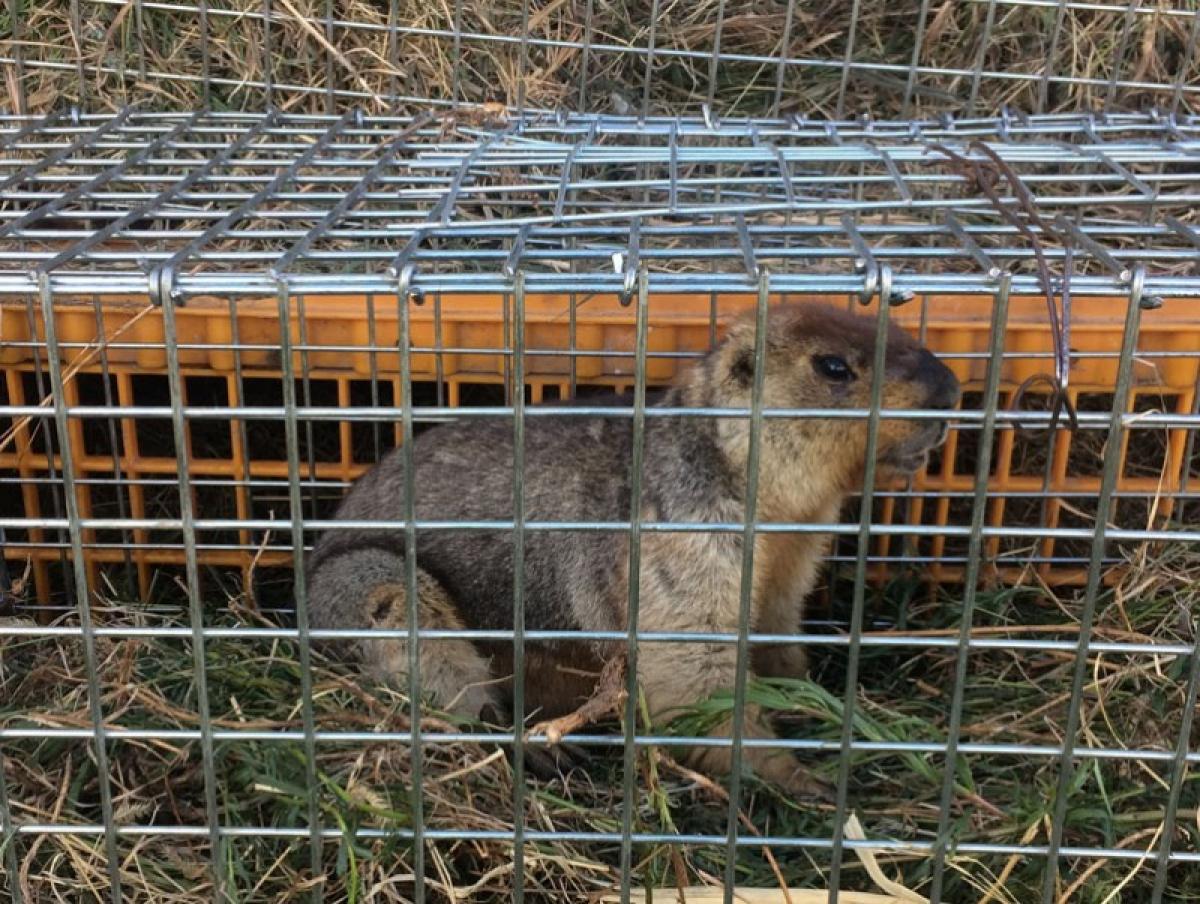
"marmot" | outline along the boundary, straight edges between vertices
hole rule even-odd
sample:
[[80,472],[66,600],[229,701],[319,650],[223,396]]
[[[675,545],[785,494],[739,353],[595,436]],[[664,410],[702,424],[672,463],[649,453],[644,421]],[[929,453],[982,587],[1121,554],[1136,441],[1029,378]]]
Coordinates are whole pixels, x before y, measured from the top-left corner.
[[[539,416],[525,420],[525,517],[530,522],[630,521],[631,417]],[[641,519],[653,522],[743,522],[750,419],[652,416],[645,419]],[[869,408],[876,321],[827,306],[774,305],[768,314],[763,403],[767,408]],[[868,431],[866,419],[767,418],[763,421],[757,515],[760,522],[835,522],[845,497],[861,488]],[[628,596],[628,533],[537,529],[525,534],[526,629],[624,631]],[[742,534],[652,531],[641,534],[639,629],[646,631],[734,632],[738,629]],[[417,520],[512,520],[512,422],[507,418],[460,419],[423,432],[414,443]],[[307,566],[310,621],[314,628],[404,628],[408,623],[403,531],[331,530],[318,540]],[[416,553],[423,628],[512,629],[514,577],[510,531],[419,530]],[[830,545],[830,536],[807,533],[759,533],[754,559],[751,632],[789,634],[801,630],[802,607]],[[502,712],[512,666],[511,642],[483,644],[454,639],[421,642],[421,686],[438,706],[476,717],[487,711]],[[717,642],[644,642],[639,645],[638,678],[653,718],[734,684],[736,646]],[[749,407],[754,375],[755,319],[736,320],[719,346],[681,373],[656,405],[670,407]],[[526,712],[542,719],[574,710],[593,690],[585,673],[625,646],[578,642],[534,643],[527,642]],[[936,357],[893,324],[887,340],[884,409],[951,409],[959,400],[959,381]],[[356,482],[335,515],[337,519],[403,521],[404,463],[398,448]],[[877,460],[882,474],[913,473],[944,438],[946,423],[884,418],[879,423]],[[408,658],[403,640],[366,640],[354,644],[369,670],[406,687]],[[807,784],[787,750],[745,747],[744,760],[762,777],[799,789]],[[797,676],[805,670],[803,651],[794,646],[764,645],[753,651],[754,672],[766,676]],[[690,764],[710,773],[728,772],[729,747],[689,747]],[[745,737],[771,738],[774,732],[752,705],[746,709]],[[730,725],[723,724],[712,735],[728,737]]]

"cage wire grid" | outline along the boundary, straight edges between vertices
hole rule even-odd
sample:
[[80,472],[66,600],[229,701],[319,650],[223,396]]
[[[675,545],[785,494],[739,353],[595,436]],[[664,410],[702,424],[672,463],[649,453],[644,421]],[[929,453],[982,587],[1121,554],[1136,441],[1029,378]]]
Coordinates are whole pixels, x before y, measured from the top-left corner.
[[[302,559],[305,532],[364,527],[321,517],[317,497],[337,496],[366,464],[342,452],[337,462],[318,462],[311,431],[323,424],[368,425],[373,453],[424,424],[465,417],[539,417],[513,387],[532,383],[531,399],[596,383],[634,389],[639,404],[620,414],[579,401],[555,413],[633,417],[638,437],[648,417],[830,417],[821,409],[663,410],[644,406],[645,389],[706,348],[652,349],[650,321],[669,295],[704,299],[700,328],[711,342],[717,310],[761,308],[780,297],[827,297],[904,317],[923,333],[935,328],[938,297],[962,296],[983,341],[941,353],[978,392],[978,406],[955,413],[957,433],[979,435],[979,460],[957,478],[867,492],[867,502],[968,506],[938,523],[880,518],[868,503],[856,522],[834,524],[594,522],[371,523],[404,531],[499,529],[614,531],[830,532],[847,539],[833,559],[852,573],[853,609],[844,633],[727,634],[529,631],[417,631],[419,639],[556,640],[718,642],[738,645],[794,642],[848,653],[841,737],[717,740],[638,733],[629,712],[624,736],[583,732],[568,741],[625,750],[626,784],[619,831],[558,832],[525,825],[498,832],[426,826],[417,782],[411,828],[356,826],[356,836],[411,838],[417,863],[426,843],[487,838],[513,842],[518,871],[525,847],[549,842],[619,845],[622,893],[629,893],[633,845],[719,845],[830,852],[832,900],[844,851],[860,848],[933,855],[932,898],[939,898],[950,856],[1026,856],[1047,860],[1042,900],[1053,901],[1060,863],[1147,862],[1154,870],[1153,900],[1165,900],[1170,865],[1200,862],[1174,833],[1189,768],[1199,760],[1190,736],[1200,674],[1194,642],[1099,640],[1092,630],[1107,570],[1121,559],[1119,544],[1195,544],[1200,532],[1180,526],[1195,506],[1196,340],[1198,121],[1191,114],[1199,12],[1128,4],[987,2],[976,65],[959,69],[918,62],[932,4],[921,4],[911,60],[861,60],[852,29],[840,58],[723,51],[724,2],[710,49],[658,46],[654,27],[625,46],[597,39],[589,2],[581,41],[472,32],[459,2],[448,27],[376,26],[278,9],[133,3],[134,65],[38,59],[15,14],[13,48],[3,56],[20,86],[14,113],[0,118],[0,298],[6,319],[1,352],[32,376],[34,393],[10,376],[0,414],[19,441],[44,433],[42,468],[0,446],[0,493],[50,494],[54,513],[0,518],[7,559],[60,562],[78,603],[79,624],[0,623],[0,638],[78,638],[86,654],[92,718],[86,727],[3,726],[0,744],[39,739],[91,742],[100,767],[100,817],[93,822],[21,823],[0,772],[0,821],[10,877],[21,851],[44,834],[103,838],[113,900],[121,900],[117,842],[146,836],[208,837],[218,885],[222,848],[240,837],[307,839],[319,874],[324,843],[346,833],[321,821],[311,773],[305,820],[291,827],[224,824],[217,798],[213,745],[249,741],[302,743],[310,767],[322,745],[408,743],[417,777],[426,745],[516,742],[512,732],[320,730],[304,662],[300,729],[217,728],[200,693],[197,728],[132,728],[104,724],[95,643],[102,638],[190,639],[201,682],[206,642],[231,638],[312,640],[410,635],[406,631],[309,630],[302,609],[296,627],[206,625],[200,597],[201,568],[254,554],[270,531],[281,562]],[[827,835],[762,837],[738,831],[736,778],[727,834],[638,831],[633,806],[635,748],[701,743],[841,754],[837,799]],[[393,65],[408,38],[449,42],[456,74],[472,41],[512,51],[522,87],[534,54],[565,47],[581,54],[576,96],[581,106],[612,105],[587,80],[608,56],[644,66],[639,114],[544,111],[521,91],[504,113],[490,108],[452,120],[359,112],[343,104],[433,103],[401,92],[399,76],[373,90],[345,86],[340,42],[361,33],[382,37]],[[1096,499],[1091,525],[1015,526],[996,513],[989,461],[1019,426],[1048,429],[1052,413],[1014,409],[1014,375],[1053,369],[1053,349],[1013,348],[1011,311],[1044,330],[1037,252],[1070,276],[1076,334],[1095,315],[1118,341],[1072,352],[1074,392],[1107,388],[1106,406],[1077,412],[1077,434],[1107,435],[1091,484],[1048,486],[1065,453],[1000,497],[1049,504]],[[1004,649],[1073,656],[1069,711],[1060,743],[1002,743],[959,739],[968,653]],[[948,840],[954,762],[960,755],[1059,760],[1057,807],[1046,844]],[[870,648],[943,649],[957,658],[949,726],[940,741],[866,740],[852,730],[858,657]],[[1188,659],[1186,697],[1173,747],[1101,745],[1079,735],[1089,655]],[[1085,589],[1077,639],[978,638],[969,632],[979,577],[1006,540],[1021,547],[1020,564],[1072,570]],[[1087,763],[1133,761],[1168,771],[1158,846],[1071,845],[1063,838],[1071,781]],[[844,837],[850,754],[913,754],[937,758],[943,795],[936,832],[861,841]],[[121,823],[111,802],[106,750],[124,741],[201,744],[206,798],[203,820],[179,825]],[[66,66],[83,104],[114,103],[99,87],[149,80],[199,87],[203,101],[229,88],[266,101],[317,93],[332,113],[148,112],[122,102],[114,113],[28,113],[27,83]],[[1008,14],[1036,8],[1053,14],[1052,45],[1085,13],[1118,22],[1108,78],[986,68],[986,48]],[[119,564],[151,546],[184,561],[189,624],[93,625],[87,594],[101,585],[93,560]],[[964,590],[961,632],[868,632],[863,608],[872,567],[955,565]],[[207,51],[210,29],[231,17],[260,25],[266,51],[298,22],[325,35],[326,87],[228,78]],[[1090,91],[1111,108],[1135,94],[1161,102],[1156,112],[911,116],[950,105],[920,86],[943,76],[968,89],[970,110],[991,84],[1014,82],[1047,111],[1053,89]],[[816,69],[835,74],[829,96],[835,119],[726,115],[716,74],[735,63],[773,70],[770,112],[778,113],[793,78]],[[982,162],[984,142],[1016,176],[1053,235],[1016,228],[953,167],[943,148]],[[203,50],[199,76],[150,68],[145,24],[160,12],[194,17]],[[673,57],[707,63],[708,96],[692,115],[656,115],[655,68]],[[1132,78],[1129,54],[1150,18],[1186,23],[1175,79]],[[1126,472],[1128,436],[1140,428],[1167,432],[1171,477],[1132,481]],[[499,324],[483,342],[456,339],[446,313],[452,301],[492,295]],[[371,404],[354,403],[341,383],[336,405],[314,402],[312,384],[338,371],[337,358],[365,361]],[[452,357],[484,359],[505,404],[464,405],[463,382],[444,370]],[[206,472],[191,433],[207,421],[230,424],[236,473]],[[305,336],[311,318],[347,296],[365,299],[365,332]],[[171,430],[174,471],[146,468],[126,427],[136,419]],[[248,453],[247,420],[284,426],[283,470],[256,471]],[[160,333],[128,330],[100,344],[112,301],[151,300]],[[591,304],[634,326],[617,348],[585,348],[578,320]],[[224,403],[189,403],[189,382],[215,354],[231,363]],[[899,102],[904,119],[847,118],[844,111],[865,84]],[[1179,522],[1109,523],[1123,499],[1157,499]],[[132,393],[129,373],[145,362],[166,374],[170,397],[149,405]],[[84,401],[64,364],[85,356],[103,377],[104,404]],[[539,303],[557,295],[568,341],[537,347]],[[284,392],[276,405],[245,402],[248,375],[272,373]],[[880,551],[885,539],[964,542],[959,554]],[[195,494],[206,489],[238,496],[234,517],[206,518]],[[259,303],[277,336],[242,339],[239,310]],[[101,454],[80,454],[83,423],[96,423],[115,436]],[[1134,410],[1135,394],[1171,389],[1174,409]],[[871,410],[842,417],[936,419],[938,412]],[[89,488],[111,488],[117,513],[90,511]],[[177,515],[153,515],[143,496],[175,493]],[[229,327],[206,335],[185,327],[194,311]],[[289,517],[263,516],[254,494],[284,500]],[[73,2],[68,13],[80,35],[86,12],[114,4]],[[98,324],[92,337],[65,328],[72,312]],[[1043,540],[1076,542],[1073,551],[1038,555]],[[787,4],[783,46],[789,47],[798,5]],[[413,397],[416,376],[437,388],[423,403]],[[447,106],[469,92],[457,80]],[[529,25],[529,3],[511,11]]]
[[80,0],[32,13],[9,0],[12,40],[0,59],[10,69],[13,110],[38,111],[63,96],[90,105],[117,105],[151,93],[179,107],[292,108],[336,113],[350,105],[367,105],[382,113],[399,100],[419,106],[500,101],[520,109],[565,107],[609,113],[700,113],[703,104],[722,112],[768,115],[801,111],[838,119],[862,107],[908,119],[933,112],[993,113],[1007,103],[1035,113],[1080,109],[1140,107],[1148,102],[1175,113],[1195,109],[1200,14],[1193,5],[1077,0],[974,0],[949,7],[924,0],[889,5],[867,0],[805,8],[794,0],[771,7],[735,0],[690,5],[654,0],[628,7],[588,2],[539,6],[529,0],[483,3],[467,0],[436,6],[394,0],[376,5],[261,0],[204,2]]
[[[518,395],[491,409],[432,404],[318,406],[295,396],[308,393],[306,355],[396,355],[395,343],[370,345],[306,343],[302,333],[280,332],[284,404],[195,406],[184,401],[182,357],[193,351],[262,354],[263,345],[183,340],[177,324],[205,298],[265,298],[286,322],[329,295],[375,295],[371,313],[397,304],[398,339],[409,335],[411,313],[471,291],[505,296],[507,348],[399,343],[403,394],[417,354],[490,354],[515,386],[526,363],[563,351],[531,349],[518,328],[534,293],[605,294],[637,308],[637,342],[625,354],[625,381],[643,393],[652,358],[683,359],[699,352],[649,352],[647,315],[660,293],[751,296],[757,306],[782,293],[904,301],[950,291],[994,302],[986,350],[963,356],[986,369],[984,404],[958,415],[959,429],[992,433],[1050,421],[1050,412],[999,410],[1000,362],[1023,355],[1003,349],[1003,312],[1017,293],[1038,299],[1032,243],[965,188],[938,149],[984,139],[1030,188],[1038,211],[1073,242],[1043,248],[1058,266],[1071,254],[1071,291],[1123,299],[1122,347],[1095,356],[1117,368],[1112,411],[1078,412],[1079,429],[1107,431],[1096,528],[1018,528],[983,523],[988,484],[987,456],[962,494],[973,503],[969,525],[873,524],[868,507],[859,524],[484,523],[397,522],[395,529],[618,530],[824,531],[854,537],[855,611],[848,634],[749,635],[635,634],[637,641],[803,642],[857,651],[877,645],[965,651],[1000,648],[1127,655],[1196,657],[1193,644],[1098,642],[1083,625],[1078,642],[864,634],[862,606],[872,536],[959,534],[968,540],[966,594],[970,601],[985,540],[1007,535],[1085,540],[1086,620],[1093,616],[1112,542],[1196,542],[1195,530],[1109,528],[1106,509],[1118,479],[1122,432],[1135,425],[1175,429],[1189,441],[1196,422],[1193,393],[1185,411],[1129,412],[1141,308],[1194,303],[1197,235],[1184,221],[1196,198],[1195,121],[1156,114],[813,124],[800,119],[727,121],[535,114],[447,133],[441,123],[403,117],[140,113],[128,108],[111,117],[70,115],[5,120],[3,184],[11,199],[0,226],[1,290],[30,325],[27,338],[4,342],[8,353],[42,362],[53,405],[6,405],[5,417],[54,420],[59,454],[46,479],[66,485],[56,517],[0,519],[4,531],[62,533],[77,587],[97,586],[84,563],[98,531],[138,532],[170,531],[181,537],[193,608],[207,531],[291,531],[282,551],[298,556],[305,529],[343,529],[357,525],[308,517],[204,519],[193,508],[187,428],[207,419],[264,419],[286,426],[288,467],[283,481],[248,477],[225,485],[288,491],[290,512],[304,513],[307,493],[328,485],[300,462],[300,433],[320,421],[412,424],[464,416],[537,417]],[[154,418],[175,432],[181,507],[179,517],[98,517],[78,510],[72,423]],[[91,342],[63,340],[53,328],[71,303],[90,313],[103,296],[153,298],[165,318],[162,340],[104,342],[100,356],[164,351],[171,391],[168,405],[74,403],[59,358],[87,351]],[[1090,746],[1069,739],[1065,745],[894,741],[789,739],[769,742],[796,750],[856,752],[1059,757],[1065,783],[1075,760],[1134,759],[1172,768],[1166,813],[1177,812],[1186,767],[1196,761],[1184,723],[1175,750]],[[472,732],[320,731],[307,713],[303,730],[177,729],[103,728],[97,711],[93,728],[5,727],[0,739],[125,740],[200,741],[211,754],[213,744],[252,739],[317,745],[340,742],[514,742],[514,737]],[[508,834],[521,844],[572,839],[630,845],[666,842],[833,850],[857,846],[945,854],[937,840],[756,837],[637,832],[627,820],[622,831],[580,837],[522,827]],[[18,838],[54,833],[124,837],[146,834],[211,835],[215,844],[251,834],[328,840],[341,834],[317,820],[293,828],[222,826],[215,808],[204,825],[120,825],[108,805],[96,824],[19,824],[9,805],[4,829]],[[366,631],[206,626],[194,607],[191,626],[0,625],[7,637],[185,637],[197,641],[233,637],[320,639],[366,636]],[[1199,855],[1164,842],[1156,851],[1064,845],[1060,819],[1046,846],[957,842],[956,854],[1019,854],[1057,858],[1151,859],[1164,881],[1168,864],[1197,862]],[[667,410],[637,407],[631,416],[828,417],[819,410]],[[584,734],[569,740],[600,746],[711,743],[697,738]],[[1163,368],[1196,355],[1189,335],[1181,348],[1139,351],[1139,361]],[[400,835],[430,841],[478,837],[475,832],[423,827],[418,821]],[[467,631],[475,639],[563,639],[578,632]],[[844,417],[937,417],[937,412],[845,411]],[[1078,671],[1067,726],[1079,724],[1084,673]],[[613,414],[582,402],[557,413]],[[584,632],[595,640],[631,640],[622,632]],[[570,348],[572,367],[593,354]],[[422,629],[422,639],[463,634]],[[362,827],[363,838],[398,831]],[[838,811],[848,807],[843,774]],[[1191,499],[1185,474],[1177,495]],[[764,742],[734,738],[735,749]],[[5,482],[27,487],[29,474]]]

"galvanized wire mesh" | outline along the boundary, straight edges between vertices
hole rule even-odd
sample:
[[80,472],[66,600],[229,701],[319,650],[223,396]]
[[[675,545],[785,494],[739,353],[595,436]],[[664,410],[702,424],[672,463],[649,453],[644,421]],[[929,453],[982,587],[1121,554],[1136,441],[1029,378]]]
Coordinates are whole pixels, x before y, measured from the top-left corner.
[[276,103],[285,109],[332,113],[359,104],[383,113],[397,100],[416,105],[497,102],[523,107],[584,109],[614,113],[698,115],[705,104],[720,114],[763,115],[794,113],[839,117],[861,111],[904,118],[941,113],[996,115],[1004,104],[1033,113],[1154,106],[1177,113],[1195,109],[1199,18],[1194,4],[1052,0],[974,0],[959,4],[927,0],[800,3],[736,0],[540,3],[527,0],[487,3],[464,0],[446,4],[330,2],[160,2],[156,0],[75,0],[28,10],[9,0],[13,39],[0,59],[10,67],[9,98],[16,110],[39,112],[68,97],[92,107],[116,108],[130,102],[167,108],[205,105],[254,111]]
[[[43,838],[100,838],[109,896],[119,901],[130,839],[205,839],[215,894],[236,882],[224,864],[240,839],[305,840],[312,874],[327,872],[330,842],[391,837],[409,845],[411,874],[424,876],[441,843],[504,843],[514,859],[512,897],[535,896],[530,860],[554,844],[607,852],[607,882],[628,894],[640,852],[665,846],[724,848],[727,885],[750,847],[828,857],[828,885],[839,886],[843,851],[860,846],[920,856],[932,898],[969,890],[953,882],[970,861],[999,874],[1012,857],[1037,860],[1046,902],[1102,863],[1143,864],[1151,900],[1185,887],[1200,857],[1182,818],[1194,808],[1192,720],[1200,677],[1191,612],[1152,636],[1101,626],[1116,565],[1195,544],[1195,464],[1200,120],[1191,115],[1199,13],[1195,9],[1066,2],[993,2],[878,10],[866,1],[831,5],[824,42],[809,11],[794,3],[765,12],[723,2],[691,33],[686,9],[668,5],[615,33],[595,3],[472,9],[461,3],[419,19],[394,2],[380,21],[300,7],[77,3],[60,15],[12,11],[10,114],[0,120],[0,293],[5,397],[0,398],[0,578],[19,618],[0,625],[4,643],[79,643],[87,713],[39,720],[36,701],[8,701],[0,731],[0,821],[9,894],[29,893],[15,878]],[[205,588],[270,556],[299,573],[312,532],[354,526],[329,520],[329,505],[382,449],[437,421],[463,417],[511,417],[518,435],[548,386],[566,396],[591,382],[635,389],[636,405],[620,412],[579,399],[556,414],[632,417],[638,438],[651,417],[828,418],[810,409],[667,410],[645,406],[647,385],[708,347],[651,343],[672,297],[689,300],[710,342],[731,298],[748,311],[800,295],[907,315],[923,335],[945,329],[944,359],[962,369],[974,394],[956,415],[957,451],[915,486],[866,487],[857,511],[835,524],[742,523],[600,522],[448,522],[405,520],[387,526],[406,531],[469,530],[548,531],[834,532],[845,600],[832,631],[694,633],[588,632],[593,640],[734,643],[744,666],[751,645],[797,641],[843,655],[836,734],[795,734],[777,743],[802,755],[837,754],[835,801],[812,833],[739,830],[742,790],[734,779],[726,825],[694,831],[654,824],[639,807],[639,763],[652,747],[713,741],[644,733],[627,710],[621,730],[570,739],[600,749],[623,747],[618,818],[588,831],[545,828],[517,758],[507,827],[461,826],[426,804],[424,752],[466,743],[514,745],[516,736],[441,726],[323,727],[309,642],[368,633],[308,628],[303,581],[259,594],[295,614],[284,626],[214,620]],[[188,643],[195,709],[186,725],[125,724],[108,706],[107,643],[137,640]],[[238,725],[206,688],[215,650],[226,642],[297,642],[296,703],[291,724]],[[988,735],[967,692],[974,655],[1061,657],[1059,710],[1050,731]],[[319,765],[326,750],[388,744],[412,757],[408,819],[331,824]],[[1053,779],[1044,832],[999,841],[957,819],[956,769],[965,761],[1007,761]],[[863,657],[949,657],[933,734],[872,736],[861,728]],[[251,743],[297,745],[304,775],[289,820],[265,825],[232,818],[224,751]],[[851,774],[869,756],[928,761],[929,811],[860,842],[843,837],[844,818],[863,793]],[[188,819],[143,819],[122,808],[126,744],[195,745],[196,801]],[[1157,731],[1096,735],[1088,674],[1108,659],[1173,675]],[[1045,265],[1075,300],[1066,349],[1077,415],[1070,431],[1051,411],[1018,410],[1018,372],[1054,372],[1056,349],[1017,341],[1022,326],[1045,331]],[[14,763],[26,746],[88,742],[96,780],[72,818],[40,819],[9,785],[29,789]],[[979,628],[983,579],[1013,576],[1080,583],[1063,626],[1022,634]],[[867,601],[873,579],[904,570],[958,580],[960,609],[944,631],[879,621]],[[1155,781],[1135,798],[1157,831],[1133,843],[1081,829],[1079,783],[1109,765],[1123,782],[1149,770]],[[127,621],[93,611],[122,571],[143,601],[173,565],[183,592]],[[524,578],[518,567],[512,630],[455,633],[514,644],[582,636],[523,625]],[[590,347],[577,320],[605,300],[627,331],[616,347]],[[298,84],[270,54],[288,40],[329,75],[322,85]],[[423,107],[499,99],[514,107],[442,119],[393,112],[397,101]],[[449,311],[465,300],[495,319],[487,340],[456,332]],[[1010,470],[1018,427],[1035,428],[1042,456]],[[1017,67],[1001,66],[1003,47],[1032,34],[1040,41]],[[906,17],[916,31],[888,47],[864,40]],[[111,112],[47,112],[52,91]],[[970,166],[996,167],[1002,203],[990,198]],[[245,311],[262,313],[277,331],[243,338]],[[838,417],[937,418],[938,413],[872,409]],[[148,84],[186,112],[146,113]],[[900,118],[846,118],[865,99]],[[939,301],[954,295],[968,314],[938,322]],[[366,332],[329,328],[335,302]],[[944,61],[952,25],[970,64]],[[259,47],[245,76],[230,48]],[[497,386],[491,405],[472,404],[471,387]],[[555,109],[572,103],[613,112],[569,114]],[[252,112],[199,112],[197,100]],[[403,894],[423,898],[429,883],[409,880]],[[1003,100],[1040,114],[1000,114]],[[762,741],[733,737],[735,754]],[[746,701],[743,668],[733,706]]]

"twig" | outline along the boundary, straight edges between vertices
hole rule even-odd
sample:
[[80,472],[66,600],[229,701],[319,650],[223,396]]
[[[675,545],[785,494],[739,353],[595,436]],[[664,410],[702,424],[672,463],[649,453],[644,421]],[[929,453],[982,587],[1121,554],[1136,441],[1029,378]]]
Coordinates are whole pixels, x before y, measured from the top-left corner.
[[580,707],[567,715],[535,724],[526,734],[545,734],[550,744],[558,744],[562,737],[599,720],[612,713],[618,713],[626,698],[625,678],[626,664],[624,656],[615,656],[606,663],[599,676],[592,694]]

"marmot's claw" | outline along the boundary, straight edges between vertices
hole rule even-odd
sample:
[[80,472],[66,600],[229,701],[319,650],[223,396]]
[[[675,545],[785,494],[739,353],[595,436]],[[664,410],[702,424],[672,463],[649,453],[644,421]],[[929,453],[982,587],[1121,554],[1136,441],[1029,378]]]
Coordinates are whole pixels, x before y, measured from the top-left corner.
[[783,789],[788,796],[797,799],[815,802],[831,803],[836,800],[836,785],[826,781],[804,767],[800,766],[796,768],[782,785]]
[[548,781],[565,777],[574,769],[584,767],[590,760],[590,756],[583,748],[566,742],[553,745],[525,745],[524,752],[526,769],[539,780]]

